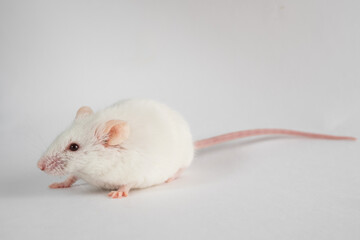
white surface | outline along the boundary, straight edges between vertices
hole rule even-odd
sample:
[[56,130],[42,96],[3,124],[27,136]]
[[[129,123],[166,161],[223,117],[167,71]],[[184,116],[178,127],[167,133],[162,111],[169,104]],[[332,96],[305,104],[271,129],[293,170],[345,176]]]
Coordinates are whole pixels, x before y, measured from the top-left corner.
[[45,175],[36,168],[36,162],[47,146],[71,121],[80,105],[89,105],[97,110],[123,98],[138,97],[154,98],[166,103],[179,111],[187,118],[197,139],[235,130],[262,127],[280,127],[335,134],[360,136],[360,70],[359,66],[360,54],[359,1],[340,1],[300,1],[262,0],[218,1],[0,1],[0,142],[0,239],[163,239],[360,239],[360,157],[359,142],[340,142],[293,138],[255,138],[236,141],[199,152],[193,166],[178,180],[169,184],[131,192],[129,197],[121,200],[109,200],[106,192],[81,183],[71,189],[51,190],[46,186],[59,179]]

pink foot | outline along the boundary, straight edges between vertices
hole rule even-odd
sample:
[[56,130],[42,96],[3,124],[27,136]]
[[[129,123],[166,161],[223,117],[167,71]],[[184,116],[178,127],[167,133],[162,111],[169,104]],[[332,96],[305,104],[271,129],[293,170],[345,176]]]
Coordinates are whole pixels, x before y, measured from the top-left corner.
[[68,178],[63,182],[58,183],[54,183],[50,185],[49,184],[49,188],[55,189],[58,188],[68,188],[72,186],[77,180],[78,179],[74,176],[71,176]]
[[127,197],[130,190],[130,187],[128,185],[124,185],[122,186],[116,191],[112,191],[107,195],[110,197],[114,199],[119,199],[123,197]]
[[181,168],[174,174],[175,175],[171,177],[165,181],[165,183],[169,183],[173,181],[178,178],[179,178],[179,177],[184,170],[186,169],[182,168]]

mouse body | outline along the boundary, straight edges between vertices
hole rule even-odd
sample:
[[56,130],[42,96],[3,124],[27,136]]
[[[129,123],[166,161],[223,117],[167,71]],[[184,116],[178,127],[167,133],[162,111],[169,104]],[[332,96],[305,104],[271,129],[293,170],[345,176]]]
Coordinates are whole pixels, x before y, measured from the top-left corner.
[[122,100],[109,107],[95,113],[88,107],[81,107],[77,112],[75,119],[69,128],[57,137],[38,162],[38,167],[43,171],[52,175],[68,175],[69,177],[63,182],[51,184],[49,188],[64,188],[69,187],[80,178],[93,185],[102,188],[112,190],[108,195],[113,198],[119,198],[126,197],[131,188],[143,188],[171,181],[177,178],[185,168],[190,165],[194,157],[195,150],[239,138],[270,134],[280,134],[336,140],[356,140],[352,137],[336,136],[281,129],[259,129],[238,131],[193,142],[192,136],[188,124],[180,114],[163,104],[156,101],[144,99]]
[[67,184],[54,184],[49,186],[53,188],[65,187],[80,178],[93,185],[106,189],[124,189],[122,195],[126,195],[131,188],[143,188],[173,180],[180,171],[190,165],[194,155],[194,146],[189,126],[182,116],[162,103],[151,100],[138,99],[140,100],[124,100],[95,113],[88,107],[80,108],[72,125],[59,136],[50,146],[38,163],[39,168],[50,174],[57,175],[70,175]]

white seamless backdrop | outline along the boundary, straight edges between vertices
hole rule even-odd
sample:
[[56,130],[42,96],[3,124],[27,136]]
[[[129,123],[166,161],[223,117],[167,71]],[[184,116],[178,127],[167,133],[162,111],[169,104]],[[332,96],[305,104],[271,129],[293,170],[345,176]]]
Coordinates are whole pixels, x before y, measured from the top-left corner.
[[69,1],[20,1],[0,0],[0,239],[221,239],[360,239],[360,142],[318,140],[288,137],[260,137],[241,140],[199,151],[193,164],[180,179],[168,184],[130,192],[129,197],[119,200],[109,200],[106,192],[81,182],[69,189],[52,190],[46,187],[51,183],[62,179],[46,175],[36,168],[36,162],[54,138],[70,124],[79,106],[88,105],[98,110],[124,98],[152,98],[163,102],[182,113],[189,122],[195,140],[235,130],[264,127],[285,128],[360,137],[360,28],[359,1],[284,0],[142,1]]

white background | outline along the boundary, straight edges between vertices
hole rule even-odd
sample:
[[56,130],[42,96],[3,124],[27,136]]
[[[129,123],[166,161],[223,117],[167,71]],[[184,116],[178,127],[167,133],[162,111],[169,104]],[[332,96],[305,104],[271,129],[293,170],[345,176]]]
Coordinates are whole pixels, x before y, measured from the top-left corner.
[[0,8],[0,239],[137,239],[360,239],[360,142],[330,141],[288,137],[260,137],[240,140],[198,152],[193,164],[178,180],[168,184],[131,192],[128,198],[117,200],[107,199],[107,192],[80,182],[70,189],[51,190],[46,187],[59,178],[44,175],[36,166],[37,160],[56,136],[70,124],[80,106],[89,105],[96,111],[121,99],[138,97],[158,99],[182,113],[189,122],[196,140],[235,130],[264,127],[279,127],[333,134],[360,136],[360,6],[359,1],[313,0],[291,1],[284,0],[196,1],[0,1]]

